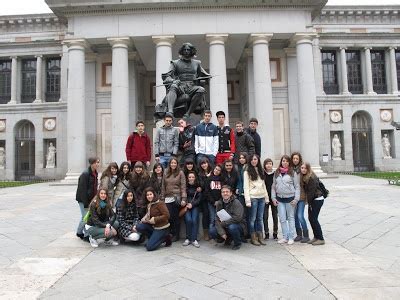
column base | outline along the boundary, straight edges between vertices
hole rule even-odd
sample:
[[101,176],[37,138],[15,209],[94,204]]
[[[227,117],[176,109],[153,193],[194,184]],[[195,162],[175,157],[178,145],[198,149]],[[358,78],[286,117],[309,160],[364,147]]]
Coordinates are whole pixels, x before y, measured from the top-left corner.
[[40,99],[36,99],[32,102],[35,103],[41,103],[44,102]]
[[317,166],[311,166],[312,169],[315,174],[319,177],[326,177],[327,175],[328,174],[324,172],[319,165],[315,165]]
[[375,92],[368,92],[367,95],[373,95],[373,96],[378,94]]
[[400,96],[400,91],[392,91],[392,95],[398,96],[399,94]]
[[18,103],[14,100],[10,100],[7,104],[14,105]]
[[346,96],[351,96],[352,94],[353,93],[346,91],[348,92],[342,92],[341,95]]

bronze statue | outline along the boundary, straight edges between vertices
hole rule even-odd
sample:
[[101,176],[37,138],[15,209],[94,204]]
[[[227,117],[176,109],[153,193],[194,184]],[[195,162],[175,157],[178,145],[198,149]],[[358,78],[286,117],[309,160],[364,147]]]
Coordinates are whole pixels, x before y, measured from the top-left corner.
[[170,68],[167,73],[162,74],[163,84],[166,87],[167,93],[161,104],[156,105],[155,110],[155,119],[162,119],[167,111],[173,114],[175,118],[189,118],[192,113],[198,114],[202,114],[206,107],[205,95],[206,91],[203,86],[211,76],[203,68],[200,61],[193,58],[197,54],[197,49],[190,43],[184,43],[179,50],[180,58],[176,60],[171,61]]

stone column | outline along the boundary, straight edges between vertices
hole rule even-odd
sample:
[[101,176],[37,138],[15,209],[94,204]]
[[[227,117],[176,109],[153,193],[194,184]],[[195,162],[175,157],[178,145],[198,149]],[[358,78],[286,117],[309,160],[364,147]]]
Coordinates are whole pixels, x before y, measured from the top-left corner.
[[36,66],[36,95],[35,99],[33,103],[42,103],[42,62],[43,60],[42,55],[37,55],[36,57],[37,61]]
[[261,157],[275,159],[274,146],[274,133],[273,110],[272,87],[270,69],[269,42],[274,34],[251,34],[250,38],[253,45],[253,57],[254,79],[254,102],[255,116],[259,122],[257,131],[261,137]]
[[254,73],[253,60],[253,56],[252,49],[245,49],[247,68],[246,70],[247,76],[248,106],[248,117],[250,118],[255,116],[254,99]]
[[397,77],[396,58],[395,52],[396,48],[396,47],[389,47],[390,65],[390,71],[391,89],[391,93],[395,95],[399,95],[398,84]]
[[156,104],[161,103],[166,94],[166,90],[164,86],[162,86],[163,82],[162,78],[162,74],[168,72],[171,59],[172,61],[172,45],[175,41],[175,35],[168,35],[164,36],[152,36],[153,41],[156,45],[156,86],[157,84],[156,91]]
[[317,108],[316,98],[315,81],[313,65],[312,40],[315,36],[311,33],[298,33],[293,37],[296,44],[298,83],[299,111],[300,123],[300,128],[301,140],[300,138],[301,152],[305,161],[309,161],[315,171],[320,171],[319,156],[319,144]]
[[376,94],[373,89],[372,67],[371,60],[371,54],[370,52],[371,48],[367,47],[365,49],[365,56],[366,72],[367,90],[367,94],[370,95],[376,95]]
[[316,86],[316,88],[317,95],[326,95],[324,91],[323,84],[322,63],[322,57],[321,52],[322,48],[320,46],[319,39],[318,37],[313,40],[313,45],[314,65]]
[[66,177],[64,182],[72,182],[76,183],[81,172],[87,168],[86,146],[85,103],[85,49],[87,46],[85,39],[79,39],[77,40],[68,40],[64,42],[68,47],[69,64],[68,65],[68,76],[67,121],[67,147],[68,167]]
[[18,59],[16,56],[12,56],[14,57],[11,57],[12,61],[11,70],[11,98],[8,104],[16,104],[17,102],[17,89],[18,65]]
[[340,57],[341,69],[342,89],[341,94],[344,95],[350,95],[351,93],[349,92],[348,85],[348,75],[347,68],[346,49],[348,49],[344,47],[340,47]]
[[127,36],[126,38],[109,38],[108,40],[112,46],[112,85],[111,102],[112,124],[112,161],[115,161],[119,164],[126,160],[125,151],[126,140],[129,134],[129,88],[128,54],[128,49],[130,44],[130,40]]
[[226,116],[226,123],[229,124],[229,113],[228,102],[227,81],[226,66],[225,47],[225,43],[228,37],[228,34],[206,34],[206,39],[209,43],[209,70],[210,74],[214,76],[210,80],[210,109],[213,114],[213,121],[216,125],[216,120],[215,113],[220,110],[224,111]]

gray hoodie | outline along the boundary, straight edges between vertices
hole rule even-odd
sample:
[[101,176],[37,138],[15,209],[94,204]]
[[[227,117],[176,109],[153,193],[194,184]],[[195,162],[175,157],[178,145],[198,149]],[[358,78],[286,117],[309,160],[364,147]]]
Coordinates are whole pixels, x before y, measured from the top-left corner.
[[271,190],[272,194],[272,200],[277,200],[277,197],[282,198],[289,198],[294,197],[294,201],[297,203],[298,202],[300,197],[300,193],[299,176],[291,176],[287,174],[282,175],[282,174],[277,175],[279,176],[274,175],[273,183],[272,186]]

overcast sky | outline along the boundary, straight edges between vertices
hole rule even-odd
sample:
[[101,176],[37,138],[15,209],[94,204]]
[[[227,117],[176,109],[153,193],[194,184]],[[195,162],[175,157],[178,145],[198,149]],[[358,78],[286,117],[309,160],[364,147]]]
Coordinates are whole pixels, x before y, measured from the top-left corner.
[[[52,12],[47,6],[44,0],[2,0],[0,8],[0,15],[26,14],[43,13]],[[329,0],[327,5],[376,5],[378,2],[378,5],[391,4],[396,4],[400,5],[400,0],[338,0]]]

